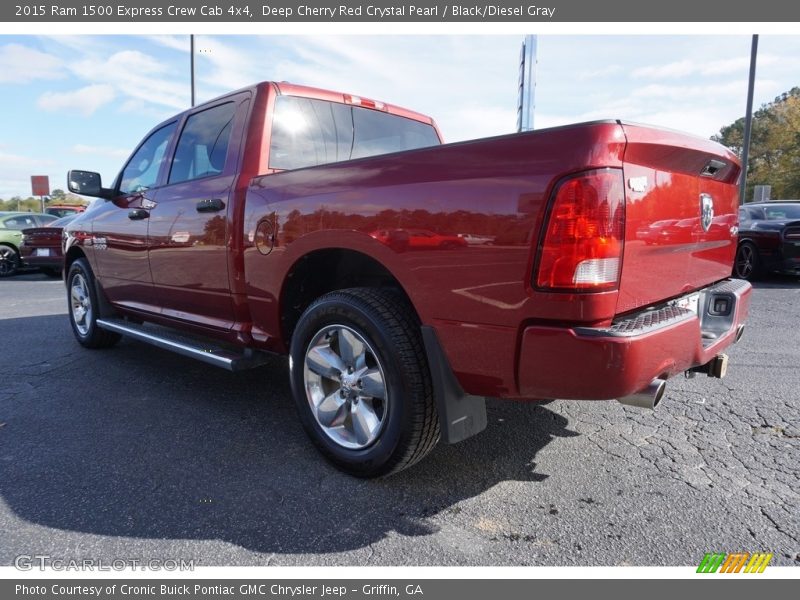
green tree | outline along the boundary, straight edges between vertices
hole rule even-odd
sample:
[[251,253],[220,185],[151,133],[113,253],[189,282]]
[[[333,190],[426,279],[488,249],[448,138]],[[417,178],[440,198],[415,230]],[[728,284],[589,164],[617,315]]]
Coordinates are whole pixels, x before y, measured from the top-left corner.
[[13,196],[6,200],[0,200],[0,210],[5,211],[9,211],[40,212],[40,199],[31,197],[23,198],[19,196]]
[[[30,197],[24,198],[17,196],[12,196],[10,199],[4,199],[0,198],[0,211],[40,212],[41,208],[41,203],[39,198]],[[62,190],[55,189],[46,204],[83,205],[88,205],[87,200],[71,193],[66,193]]]
[[[751,199],[754,185],[772,185],[772,198],[779,199],[800,199],[800,87],[795,87],[775,98],[773,102],[763,105],[754,113],[753,119],[745,199]],[[740,156],[742,155],[744,128],[744,117],[723,128],[718,135],[712,136],[713,140],[722,143]]]

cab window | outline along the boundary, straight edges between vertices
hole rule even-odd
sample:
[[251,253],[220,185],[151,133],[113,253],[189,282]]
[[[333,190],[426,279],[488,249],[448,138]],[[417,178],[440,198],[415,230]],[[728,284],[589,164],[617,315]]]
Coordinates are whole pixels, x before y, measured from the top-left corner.
[[156,185],[160,168],[164,160],[167,147],[170,139],[176,127],[176,123],[172,122],[152,133],[139,148],[130,160],[123,171],[118,193],[126,195],[144,191]]
[[435,129],[432,125],[381,111],[321,100],[279,95],[275,101],[270,146],[269,164],[272,169],[287,170],[319,165],[441,144]]
[[177,183],[221,174],[224,170],[231,133],[232,122],[236,112],[236,106],[232,101],[191,115],[187,120],[178,142],[169,177],[169,184]]

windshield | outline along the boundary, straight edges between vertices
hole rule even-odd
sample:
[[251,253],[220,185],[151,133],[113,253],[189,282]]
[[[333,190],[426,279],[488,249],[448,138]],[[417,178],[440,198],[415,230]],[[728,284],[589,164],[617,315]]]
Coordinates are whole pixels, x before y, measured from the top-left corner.
[[765,208],[766,216],[768,220],[799,219],[800,219],[800,204],[785,204],[787,205],[770,206]]
[[270,167],[276,169],[293,169],[437,145],[440,141],[434,127],[426,123],[376,110],[320,100],[280,95],[276,100],[270,146]]

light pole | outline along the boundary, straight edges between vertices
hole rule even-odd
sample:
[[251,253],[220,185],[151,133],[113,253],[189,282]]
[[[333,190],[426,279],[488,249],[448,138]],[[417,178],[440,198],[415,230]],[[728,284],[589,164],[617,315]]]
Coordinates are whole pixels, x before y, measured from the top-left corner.
[[758,42],[758,34],[752,36],[747,102],[743,142],[742,163],[742,172],[740,188],[740,205],[745,203],[745,197],[750,144],[752,125],[752,111]]
[[534,118],[536,74],[538,38],[536,35],[526,35],[523,42],[520,57],[518,88],[517,117],[517,132],[534,130]]
[[195,107],[195,70],[194,57],[195,53],[194,48],[194,35],[190,33],[190,69],[191,91],[191,107]]

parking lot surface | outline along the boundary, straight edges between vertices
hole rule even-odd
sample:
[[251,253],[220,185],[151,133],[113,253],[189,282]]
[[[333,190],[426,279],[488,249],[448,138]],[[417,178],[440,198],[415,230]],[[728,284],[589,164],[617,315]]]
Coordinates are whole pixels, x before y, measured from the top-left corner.
[[74,341],[67,320],[63,283],[32,273],[0,281],[0,339],[3,343],[0,382],[0,564],[10,565],[18,555],[39,553],[62,559],[192,559],[200,565],[697,565],[706,552],[774,551],[773,565],[800,565],[800,281],[781,277],[757,284],[745,338],[730,352],[729,376],[722,381],[704,377],[670,379],[666,399],[651,413],[610,402],[555,402],[543,405],[490,401],[488,430],[456,446],[441,445],[419,465],[387,480],[365,481],[343,475],[327,464],[308,441],[293,413],[285,359],[277,357],[267,367],[236,375],[126,339],[112,350],[86,351]]

